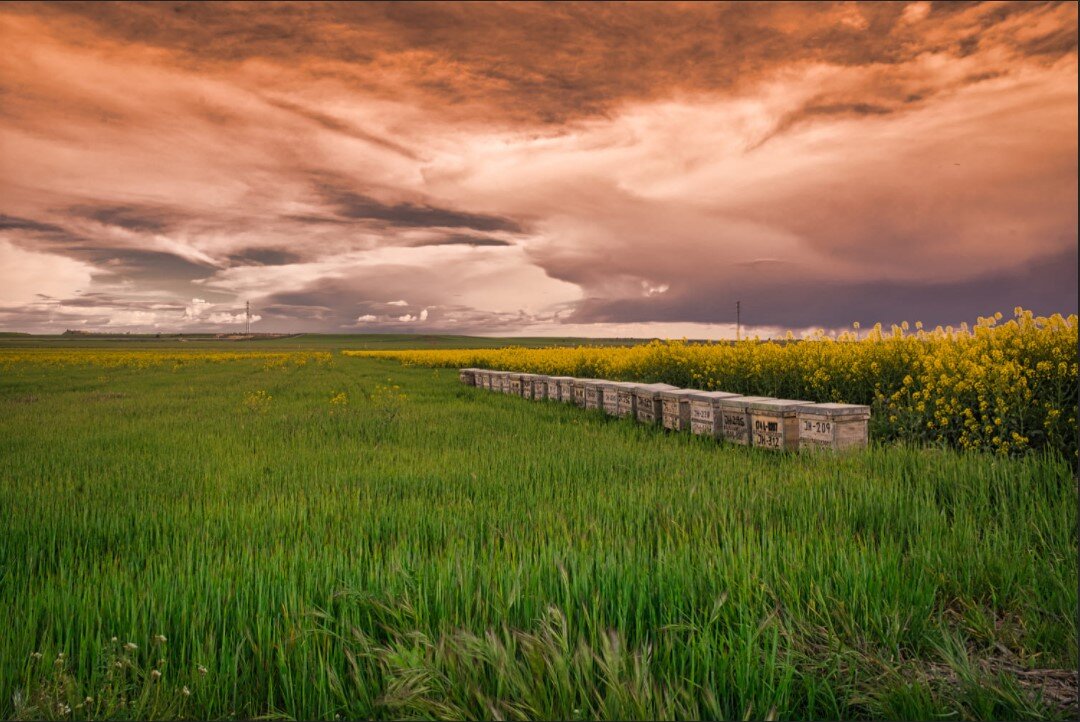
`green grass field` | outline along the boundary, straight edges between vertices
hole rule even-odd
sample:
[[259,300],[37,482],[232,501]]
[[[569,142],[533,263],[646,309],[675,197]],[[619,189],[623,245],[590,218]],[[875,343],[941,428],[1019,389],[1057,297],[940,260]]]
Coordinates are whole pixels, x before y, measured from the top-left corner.
[[258,360],[143,369],[19,365],[0,372],[0,602],[8,617],[0,642],[0,716],[45,718],[503,718],[980,718],[1067,718],[1074,715],[1077,647],[1077,484],[1068,463],[1046,455],[1012,459],[931,449],[878,446],[850,455],[776,455],[665,432],[551,402],[532,402],[461,386],[454,372],[335,355],[332,363],[268,369]]

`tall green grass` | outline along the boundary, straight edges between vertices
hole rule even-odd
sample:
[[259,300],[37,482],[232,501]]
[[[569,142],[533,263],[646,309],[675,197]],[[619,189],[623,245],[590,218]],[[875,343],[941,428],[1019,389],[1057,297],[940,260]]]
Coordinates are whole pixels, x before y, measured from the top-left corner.
[[460,386],[452,371],[410,368],[371,359],[338,358],[333,365],[266,370],[256,361],[156,370],[13,367],[0,378],[0,599],[9,617],[0,641],[0,717],[58,717],[531,718],[1015,718],[1066,717],[1060,697],[1036,670],[1074,667],[1077,654],[1077,485],[1068,464],[1051,455],[1016,459],[896,446],[843,455],[776,455],[652,429],[549,402],[531,402]]

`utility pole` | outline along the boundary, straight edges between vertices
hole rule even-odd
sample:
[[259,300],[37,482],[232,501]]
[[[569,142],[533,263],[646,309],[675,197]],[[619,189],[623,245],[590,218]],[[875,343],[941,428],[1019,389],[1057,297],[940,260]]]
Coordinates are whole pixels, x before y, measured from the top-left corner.
[[246,301],[245,306],[245,335],[250,335],[250,301]]
[[737,301],[736,304],[737,328],[737,341],[741,339],[741,301]]

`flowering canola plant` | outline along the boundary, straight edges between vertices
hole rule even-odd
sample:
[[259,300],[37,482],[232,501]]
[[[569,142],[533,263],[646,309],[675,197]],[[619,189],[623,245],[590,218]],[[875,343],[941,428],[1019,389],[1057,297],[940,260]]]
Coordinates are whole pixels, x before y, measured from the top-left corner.
[[867,404],[872,406],[871,434],[880,439],[903,439],[1011,454],[1042,448],[1055,449],[1075,461],[1077,457],[1077,315],[1041,317],[1018,307],[1014,319],[1001,323],[1001,314],[980,318],[974,327],[924,329],[917,323],[913,332],[906,323],[885,332],[879,323],[861,339],[856,331],[830,337],[821,332],[803,341],[780,343],[756,340],[709,343],[658,341],[629,347],[517,348],[462,350],[346,351],[345,355],[396,359],[406,364],[442,367],[472,367],[619,380],[671,383],[678,386],[811,401]]

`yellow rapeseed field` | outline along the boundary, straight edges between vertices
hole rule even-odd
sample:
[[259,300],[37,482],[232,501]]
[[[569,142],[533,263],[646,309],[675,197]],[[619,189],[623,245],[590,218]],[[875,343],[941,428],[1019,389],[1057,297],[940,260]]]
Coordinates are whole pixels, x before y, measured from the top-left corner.
[[24,349],[0,350],[0,371],[8,370],[22,364],[52,367],[79,365],[107,368],[150,368],[170,365],[176,368],[196,364],[209,364],[226,363],[241,360],[262,360],[265,368],[303,367],[308,364],[331,364],[334,357],[328,352],[303,351],[299,352],[230,351],[134,349],[120,351],[105,349],[70,349]]
[[980,319],[974,327],[923,329],[921,324],[895,326],[887,333],[878,324],[861,338],[858,330],[832,338],[822,333],[805,341],[780,343],[753,340],[731,343],[691,343],[684,341],[658,341],[630,347],[516,348],[481,350],[347,351],[346,355],[392,358],[407,364],[447,367],[476,367],[573,376],[670,383],[685,387],[815,401],[871,404],[874,412],[871,431],[876,438],[940,442],[966,449],[985,449],[1007,454],[1042,448],[1056,449],[1075,461],[1077,454],[1077,315],[1040,317],[1018,307],[1014,319],[1001,324],[1001,314]]

